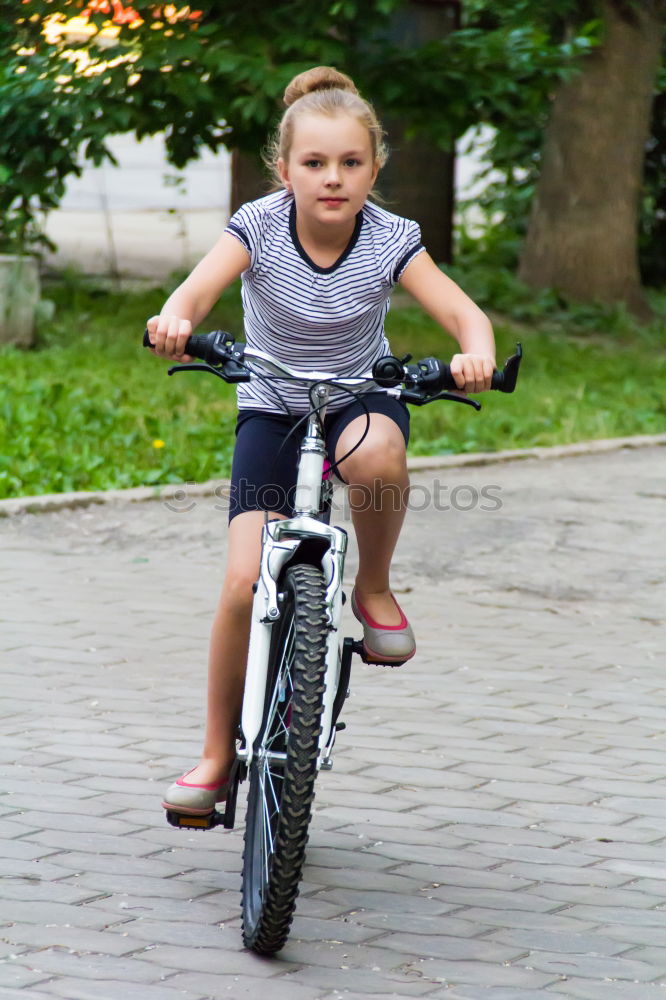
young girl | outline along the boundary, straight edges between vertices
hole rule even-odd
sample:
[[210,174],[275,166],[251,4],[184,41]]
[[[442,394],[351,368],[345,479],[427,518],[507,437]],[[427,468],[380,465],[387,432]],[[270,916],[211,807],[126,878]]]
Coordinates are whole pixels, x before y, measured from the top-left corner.
[[[375,112],[361,96],[350,78],[330,67],[317,67],[294,78],[284,93],[285,111],[274,144],[272,164],[281,189],[239,209],[214,247],[147,325],[155,353],[176,361],[190,361],[184,351],[187,338],[212,308],[224,288],[241,276],[246,342],[295,367],[351,376],[370,373],[374,360],[390,352],[383,328],[392,288],[399,282],[459,343],[460,351],[450,365],[459,391],[478,392],[489,389],[495,362],[492,328],[485,314],[436,266],[421,244],[419,226],[367,201],[387,153]],[[162,806],[195,815],[206,813],[225,798],[242,699],[252,599],[252,585],[258,576],[261,531],[266,509],[270,518],[291,516],[287,496],[295,481],[297,442],[281,453],[279,483],[271,472],[275,455],[294,422],[309,408],[306,391],[279,382],[279,391],[294,417],[289,418],[270,387],[258,380],[238,386],[239,413],[233,466],[227,566],[210,642],[207,725],[201,762],[168,789]],[[346,481],[360,558],[351,608],[362,626],[368,656],[384,663],[409,659],[416,652],[413,633],[389,586],[390,564],[404,517],[408,483],[406,454],[410,418],[404,404],[388,393],[374,390],[363,397],[370,414],[369,431],[361,445],[339,466],[339,475]],[[365,409],[340,391],[332,393],[325,423],[330,461],[339,461],[358,443],[366,426]]]

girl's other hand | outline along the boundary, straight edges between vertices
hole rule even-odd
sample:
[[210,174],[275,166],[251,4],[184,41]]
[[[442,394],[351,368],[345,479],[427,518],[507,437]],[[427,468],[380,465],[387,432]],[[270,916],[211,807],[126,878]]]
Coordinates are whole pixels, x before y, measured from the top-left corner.
[[495,367],[495,360],[489,356],[472,354],[455,354],[451,360],[450,369],[458,390],[467,393],[475,393],[490,390],[492,377]]
[[159,356],[182,363],[193,361],[193,357],[184,353],[186,343],[192,332],[192,326],[191,321],[174,316],[163,315],[151,317],[146,324],[149,334],[153,353]]

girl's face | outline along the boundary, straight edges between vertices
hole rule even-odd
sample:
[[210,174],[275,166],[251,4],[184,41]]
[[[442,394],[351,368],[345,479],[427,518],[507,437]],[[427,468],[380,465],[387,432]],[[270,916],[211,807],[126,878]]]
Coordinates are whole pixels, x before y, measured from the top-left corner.
[[374,183],[379,169],[373,158],[370,134],[365,126],[354,117],[344,113],[331,117],[315,113],[300,116],[295,122],[291,148],[288,160],[278,159],[278,170],[286,188],[294,193],[299,218],[325,225],[350,227],[363,206]]

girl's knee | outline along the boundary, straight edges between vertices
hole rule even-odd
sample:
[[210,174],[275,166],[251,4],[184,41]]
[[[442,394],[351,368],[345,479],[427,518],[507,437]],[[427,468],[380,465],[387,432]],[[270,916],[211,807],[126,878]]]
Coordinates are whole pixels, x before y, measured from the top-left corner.
[[253,586],[257,579],[260,567],[245,564],[238,566],[228,566],[224,579],[222,590],[221,600],[225,602],[228,607],[232,607],[239,611],[244,611],[251,607],[253,599]]
[[344,473],[346,481],[350,484],[372,487],[378,482],[387,483],[395,483],[402,482],[406,475],[406,452],[403,438],[398,439],[393,435],[380,435],[369,442],[367,447],[360,447],[357,454],[353,454],[344,462]]

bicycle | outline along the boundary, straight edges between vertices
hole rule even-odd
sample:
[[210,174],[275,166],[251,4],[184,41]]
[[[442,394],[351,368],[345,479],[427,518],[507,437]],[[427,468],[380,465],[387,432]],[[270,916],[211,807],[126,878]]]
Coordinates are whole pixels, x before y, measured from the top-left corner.
[[[323,475],[326,456],[323,421],[331,387],[344,388],[362,400],[362,390],[403,387],[398,394],[403,401],[419,406],[445,398],[481,409],[479,402],[447,391],[456,388],[448,365],[432,357],[410,364],[411,356],[400,359],[390,355],[377,360],[369,377],[340,378],[319,372],[301,372],[239,342],[223,331],[191,336],[184,351],[204,362],[175,365],[168,372],[207,371],[231,383],[258,378],[295,380],[307,386],[312,407],[289,433],[306,424],[300,448],[293,518],[266,520],[263,528],[259,577],[254,586],[250,639],[236,760],[232,769],[229,792],[224,808],[199,818],[168,810],[167,821],[178,828],[234,828],[238,785],[249,777],[242,876],[243,941],[246,947],[262,955],[273,955],[285,945],[293,918],[303,865],[317,772],[332,768],[332,753],[337,733],[345,727],[338,719],[348,691],[353,654],[368,662],[362,641],[339,635],[344,597],[342,585],[347,536],[344,529],[329,525],[333,480]],[[502,370],[494,373],[492,387],[508,393],[514,390],[522,355],[521,344]],[[146,330],[143,346],[151,346]]]

